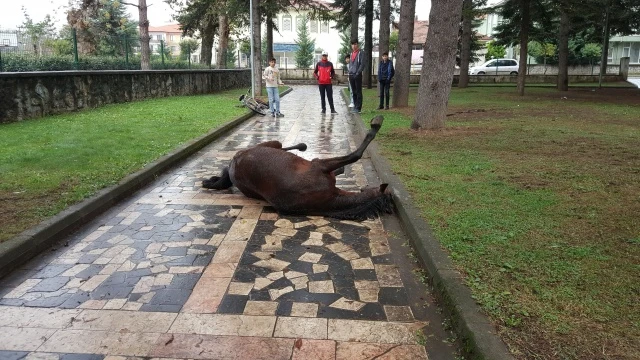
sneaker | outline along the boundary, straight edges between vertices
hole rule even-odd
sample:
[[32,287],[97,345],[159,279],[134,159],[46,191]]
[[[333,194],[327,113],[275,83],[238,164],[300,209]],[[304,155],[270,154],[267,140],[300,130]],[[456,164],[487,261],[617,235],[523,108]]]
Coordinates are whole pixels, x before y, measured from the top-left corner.
[[276,113],[274,112],[272,112],[271,115],[272,117],[276,117]]
[[354,107],[354,103],[350,103],[348,106],[348,107],[353,108]]
[[354,113],[359,113],[359,111],[358,110],[354,108],[355,109],[353,109],[349,112]]
[[333,110],[332,109],[331,114],[338,114],[337,111]]
[[322,111],[321,109],[321,114],[325,114],[326,112],[327,111],[323,109]]
[[277,113],[276,116],[279,117],[284,117],[284,114],[280,113]]
[[385,110],[389,110],[389,106],[387,106],[386,105]]
[[383,106],[380,106],[376,109],[381,110],[383,109]]

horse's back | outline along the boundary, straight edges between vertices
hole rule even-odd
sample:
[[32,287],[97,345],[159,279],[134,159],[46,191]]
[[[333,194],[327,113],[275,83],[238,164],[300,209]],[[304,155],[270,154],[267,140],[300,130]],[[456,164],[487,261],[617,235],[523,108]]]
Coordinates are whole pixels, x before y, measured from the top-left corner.
[[278,208],[295,208],[311,201],[321,201],[333,197],[337,191],[335,187],[335,178],[328,174],[323,174],[314,163],[289,152],[278,149],[266,147],[254,147],[237,153],[230,166],[230,174],[233,184],[247,196],[264,199]]

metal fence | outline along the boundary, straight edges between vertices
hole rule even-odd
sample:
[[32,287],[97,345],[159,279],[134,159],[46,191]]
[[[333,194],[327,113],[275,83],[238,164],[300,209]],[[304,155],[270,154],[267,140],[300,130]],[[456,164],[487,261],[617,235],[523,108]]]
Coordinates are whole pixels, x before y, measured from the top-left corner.
[[[135,37],[103,37],[90,42],[79,39],[75,29],[67,37],[36,37],[19,30],[0,30],[0,72],[41,71],[82,70],[103,70],[140,69],[140,52],[139,39]],[[186,55],[174,47],[166,47],[163,40],[152,44],[151,49],[151,65],[153,69],[176,69],[209,68],[212,66],[202,65],[192,60],[197,49],[186,49]]]

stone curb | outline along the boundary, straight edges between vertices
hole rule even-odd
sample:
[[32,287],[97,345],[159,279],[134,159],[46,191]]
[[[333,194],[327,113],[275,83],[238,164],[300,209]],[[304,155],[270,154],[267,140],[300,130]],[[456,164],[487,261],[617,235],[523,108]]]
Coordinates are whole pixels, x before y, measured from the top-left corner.
[[[509,360],[514,359],[498,335],[494,327],[481,309],[473,299],[471,291],[464,283],[462,277],[455,267],[428,225],[422,218],[419,211],[413,204],[409,193],[402,182],[392,171],[388,162],[381,156],[375,141],[369,145],[367,149],[374,167],[383,183],[388,183],[392,193],[397,215],[429,277],[430,282],[435,290],[440,302],[451,317],[455,331],[462,341],[463,350],[470,359],[503,360]],[[353,114],[357,126],[361,135],[368,131],[359,114]],[[346,92],[342,90],[341,94],[348,103]]]
[[[0,279],[10,272],[45,250],[70,233],[99,215],[120,201],[154,180],[161,174],[178,164],[213,141],[230,131],[254,115],[254,112],[250,112],[214,129],[208,133],[190,141],[181,147],[153,162],[137,172],[127,176],[116,185],[101,190],[90,198],[69,207],[58,214],[25,231],[13,238],[0,244]],[[280,94],[282,97],[293,90],[289,88]]]

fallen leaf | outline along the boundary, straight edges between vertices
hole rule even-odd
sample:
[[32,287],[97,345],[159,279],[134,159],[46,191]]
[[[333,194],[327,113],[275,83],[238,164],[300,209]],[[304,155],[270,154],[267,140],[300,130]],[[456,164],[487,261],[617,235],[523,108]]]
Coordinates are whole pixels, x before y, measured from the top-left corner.
[[296,340],[294,345],[295,345],[296,348],[299,349],[302,347],[302,338],[301,340],[300,338]]

